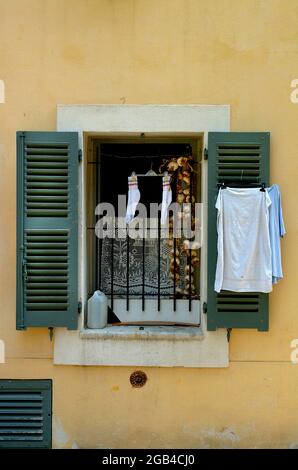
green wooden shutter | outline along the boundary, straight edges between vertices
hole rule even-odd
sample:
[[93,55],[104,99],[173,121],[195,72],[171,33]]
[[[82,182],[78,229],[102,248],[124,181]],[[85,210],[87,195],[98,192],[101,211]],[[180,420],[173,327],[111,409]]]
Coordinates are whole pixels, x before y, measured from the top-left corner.
[[215,204],[218,191],[217,186],[218,182],[233,183],[259,183],[264,182],[269,185],[269,133],[259,132],[210,132],[208,139],[208,290],[207,313],[207,330],[214,330],[221,328],[255,328],[261,331],[267,331],[269,326],[268,315],[268,294],[260,293],[235,293],[228,291],[223,291],[218,294],[214,291],[214,286],[217,255],[217,231],[216,226],[217,214]]
[[51,448],[52,420],[52,381],[48,379],[46,380],[13,380],[5,379],[0,381],[0,448]]
[[65,326],[69,329],[77,329],[78,301],[77,285],[78,261],[78,204],[77,200],[78,188],[78,134],[73,132],[17,132],[17,329],[25,329],[30,326],[43,327]]

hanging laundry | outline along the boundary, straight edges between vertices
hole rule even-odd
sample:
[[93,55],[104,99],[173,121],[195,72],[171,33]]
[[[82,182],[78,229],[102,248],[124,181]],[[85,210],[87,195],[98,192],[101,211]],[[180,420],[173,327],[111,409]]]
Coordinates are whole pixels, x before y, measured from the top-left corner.
[[272,283],[275,284],[281,279],[283,278],[282,264],[281,257],[281,253],[280,238],[286,234],[283,218],[281,202],[281,196],[278,184],[275,184],[268,188],[268,193],[271,201],[271,205],[269,209],[269,230],[271,247],[272,255]]
[[140,193],[138,187],[138,180],[136,175],[132,175],[134,176],[128,177],[128,200],[126,212],[126,223],[128,224],[131,222],[135,215],[136,208],[139,202],[140,198]]
[[227,290],[237,292],[270,292],[272,288],[272,267],[269,231],[269,208],[271,201],[267,191],[262,191],[258,188],[227,188],[219,190],[215,207],[217,208],[217,228],[218,236],[217,249],[218,253],[214,291]]
[[165,224],[168,216],[168,209],[172,201],[172,192],[170,184],[170,177],[169,175],[165,175],[164,177],[163,175],[163,189],[162,198],[161,219],[161,225]]

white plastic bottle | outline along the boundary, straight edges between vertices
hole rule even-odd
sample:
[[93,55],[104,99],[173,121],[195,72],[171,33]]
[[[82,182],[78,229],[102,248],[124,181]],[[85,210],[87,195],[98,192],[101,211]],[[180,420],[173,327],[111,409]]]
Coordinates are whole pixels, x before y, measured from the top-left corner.
[[108,305],[107,298],[105,294],[97,289],[93,295],[88,301],[87,320],[87,327],[91,329],[100,329],[106,327],[107,323]]

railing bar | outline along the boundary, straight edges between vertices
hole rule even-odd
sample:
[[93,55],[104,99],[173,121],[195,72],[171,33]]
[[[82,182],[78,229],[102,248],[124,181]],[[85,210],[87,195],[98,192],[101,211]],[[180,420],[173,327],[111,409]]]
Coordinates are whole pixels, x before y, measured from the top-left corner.
[[[192,261],[192,256],[191,249],[189,249],[189,257],[188,261],[189,269],[189,309],[190,312],[192,309],[192,274],[191,270],[192,266],[191,259]],[[192,206],[193,208],[192,199],[193,187],[192,172],[190,175],[190,228],[192,231]]]
[[102,274],[102,240],[100,237],[99,242],[99,258],[98,275],[98,289],[101,290]]
[[127,275],[126,273],[127,277],[126,294],[126,310],[129,311],[129,229],[127,226],[127,238],[126,236],[127,244]]
[[[95,258],[96,256],[95,263],[96,268],[95,271],[95,278],[94,282],[95,288],[100,290],[101,278],[101,260],[100,245],[100,241],[96,234],[95,230],[94,229],[95,238],[96,236],[95,251]],[[99,202],[99,180],[100,176],[99,174],[98,155],[98,146],[96,149],[96,167],[95,182],[96,186],[95,191],[95,206],[97,206]]]
[[176,311],[176,268],[177,264],[176,257],[176,237],[174,237],[174,228],[172,229],[173,233],[173,240],[174,258],[174,274],[173,291],[173,310]]
[[160,215],[160,211],[158,214],[158,311],[160,311],[160,306],[161,302],[160,295],[160,270],[161,266],[160,259],[161,238],[161,230]]
[[143,230],[142,249],[142,311],[146,310],[145,309],[145,229],[143,226]]
[[111,242],[111,309],[113,312],[114,294],[114,238],[112,235]]

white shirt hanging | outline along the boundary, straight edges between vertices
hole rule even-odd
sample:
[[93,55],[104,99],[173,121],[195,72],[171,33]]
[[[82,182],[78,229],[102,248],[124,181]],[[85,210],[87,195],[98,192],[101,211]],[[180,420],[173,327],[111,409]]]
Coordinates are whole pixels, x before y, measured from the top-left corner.
[[217,208],[217,228],[218,236],[217,249],[218,253],[215,282],[215,291],[227,290],[237,292],[270,292],[272,288],[272,272],[271,251],[269,233],[269,207],[271,203],[268,193],[262,191],[258,188],[227,188],[219,190],[215,207]]

